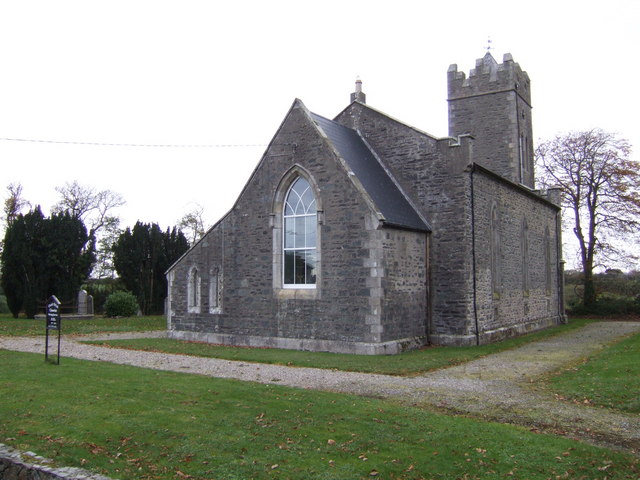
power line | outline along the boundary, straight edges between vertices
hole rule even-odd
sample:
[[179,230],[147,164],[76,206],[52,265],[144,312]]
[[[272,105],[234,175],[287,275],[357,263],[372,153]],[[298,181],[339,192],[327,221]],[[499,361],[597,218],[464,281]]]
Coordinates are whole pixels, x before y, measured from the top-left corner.
[[0,141],[53,144],[80,145],[119,147],[135,147],[158,148],[233,148],[256,147],[266,147],[268,144],[152,144],[130,143],[110,143],[94,142],[72,141],[47,140],[37,139],[11,138],[0,137]]

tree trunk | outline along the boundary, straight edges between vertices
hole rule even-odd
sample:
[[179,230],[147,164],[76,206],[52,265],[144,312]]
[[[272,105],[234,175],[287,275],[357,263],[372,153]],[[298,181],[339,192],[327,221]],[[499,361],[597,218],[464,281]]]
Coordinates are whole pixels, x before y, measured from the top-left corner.
[[584,271],[584,280],[583,284],[584,288],[583,299],[583,306],[587,307],[591,307],[595,305],[597,301],[596,291],[595,286],[594,279],[592,271]]

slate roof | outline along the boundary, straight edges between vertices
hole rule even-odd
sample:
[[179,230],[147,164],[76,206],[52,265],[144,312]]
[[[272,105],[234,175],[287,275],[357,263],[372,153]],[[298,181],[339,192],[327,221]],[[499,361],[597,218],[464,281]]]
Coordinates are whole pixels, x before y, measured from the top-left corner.
[[325,134],[356,176],[384,218],[384,223],[392,226],[421,231],[431,231],[429,227],[409,201],[371,150],[356,131],[313,113],[311,113],[312,118]]

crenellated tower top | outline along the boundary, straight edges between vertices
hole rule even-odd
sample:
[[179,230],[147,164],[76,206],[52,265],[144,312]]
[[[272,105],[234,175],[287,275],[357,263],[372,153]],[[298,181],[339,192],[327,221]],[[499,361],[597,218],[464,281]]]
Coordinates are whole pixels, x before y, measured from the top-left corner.
[[529,75],[513,60],[512,54],[504,54],[503,63],[498,64],[489,51],[484,56],[476,61],[475,68],[471,69],[468,78],[464,72],[459,72],[456,64],[452,64],[448,70],[449,135],[453,137],[468,133],[474,137],[474,160],[511,181],[533,188],[534,182],[531,101],[531,91]]
[[464,97],[494,93],[507,90],[514,91],[531,107],[531,101],[530,80],[528,74],[520,68],[519,64],[514,62],[511,53],[506,53],[503,57],[503,63],[499,64],[488,51],[483,58],[477,59],[475,68],[470,70],[468,77],[457,69],[457,64],[450,65],[448,72],[448,94],[449,100]]

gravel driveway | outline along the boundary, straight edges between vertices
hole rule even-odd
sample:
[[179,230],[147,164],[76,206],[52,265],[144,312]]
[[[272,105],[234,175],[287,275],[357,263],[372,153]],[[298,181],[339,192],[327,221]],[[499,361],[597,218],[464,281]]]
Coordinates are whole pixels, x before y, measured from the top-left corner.
[[[640,455],[640,415],[617,413],[609,410],[559,401],[553,394],[535,386],[539,377],[580,360],[619,338],[640,332],[640,322],[607,321],[590,324],[580,329],[460,365],[413,377],[405,377],[280,366],[169,354],[125,350],[82,344],[77,341],[89,337],[63,337],[61,349],[62,356],[94,361],[102,361],[148,368],[275,384],[385,398],[411,405],[424,406],[501,422],[523,425],[534,429],[582,439],[594,443],[622,448]],[[44,337],[0,337],[0,349],[44,353]],[[90,337],[104,339],[129,338],[139,336],[164,336],[164,332],[150,332],[142,334],[111,334]]]

